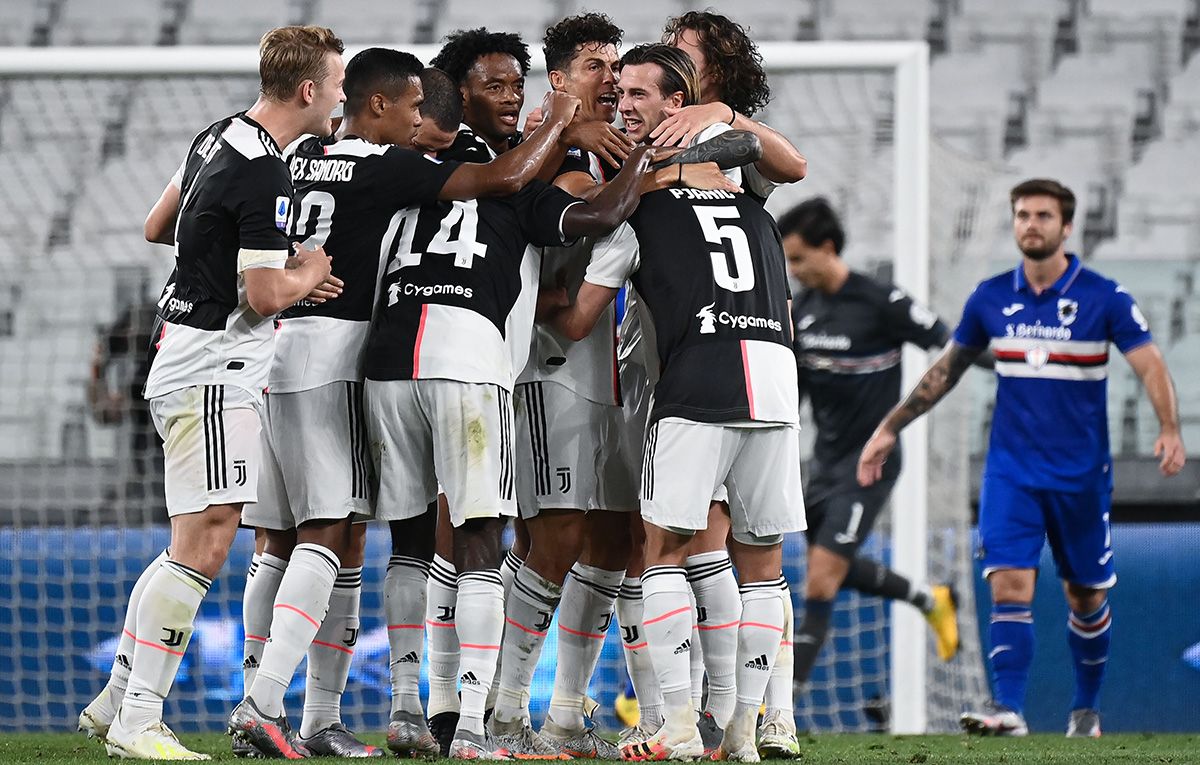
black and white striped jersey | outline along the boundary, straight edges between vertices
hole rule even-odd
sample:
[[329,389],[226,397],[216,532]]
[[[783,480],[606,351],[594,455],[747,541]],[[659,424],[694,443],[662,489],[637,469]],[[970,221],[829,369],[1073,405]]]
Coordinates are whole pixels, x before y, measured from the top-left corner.
[[283,268],[289,251],[285,230],[291,206],[292,183],[278,145],[262,127],[243,113],[218,121],[195,137],[185,160],[172,180],[181,194],[176,233],[176,264],[158,302],[156,326],[150,350],[151,365],[144,393],[148,399],[194,385],[232,384],[259,395],[266,385],[274,347],[273,319],[257,315],[247,303],[243,272],[253,268]]
[[602,286],[618,287],[629,274],[638,295],[643,340],[656,349],[658,370],[647,370],[655,383],[651,422],[670,417],[713,423],[798,423],[798,402],[796,370],[787,310],[788,288],[782,244],[772,218],[757,201],[745,194],[684,188],[647,193],[629,222],[597,245],[586,279]]
[[303,300],[286,310],[280,318],[275,361],[271,370],[270,389],[274,394],[306,390],[339,381],[362,380],[362,355],[385,259],[401,245],[401,229],[408,207],[435,200],[458,163],[441,161],[404,147],[379,145],[351,135],[331,143],[314,137],[300,143],[288,160],[296,195],[288,235],[310,248],[322,245],[332,260],[332,274],[345,282],[342,295],[319,305]]
[[481,383],[494,383],[510,391],[513,383],[512,354],[505,337],[508,317],[522,290],[522,265],[528,245],[563,245],[562,220],[567,208],[581,200],[544,182],[534,181],[516,194],[505,198],[433,203],[408,209],[397,229],[397,243],[388,262],[366,352],[366,378],[376,380],[439,378]]

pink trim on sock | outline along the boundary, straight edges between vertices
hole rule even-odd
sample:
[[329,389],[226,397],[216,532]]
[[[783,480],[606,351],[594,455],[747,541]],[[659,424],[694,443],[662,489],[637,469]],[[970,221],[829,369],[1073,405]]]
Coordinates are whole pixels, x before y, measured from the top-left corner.
[[395,625],[388,625],[387,628],[389,630],[406,629],[422,629],[424,625],[422,624],[399,624]]
[[544,631],[537,631],[527,627],[508,617],[505,617],[505,622],[529,634],[537,636],[544,636],[548,633]]
[[501,646],[499,645],[470,644],[460,643],[460,648],[466,648],[482,650],[500,650]]
[[353,655],[354,651],[346,647],[313,639],[312,644],[317,645],[341,651],[348,654]]
[[247,633],[244,637],[246,641],[251,641],[264,643],[267,642],[267,637],[248,634]]
[[600,633],[589,633],[573,630],[559,623],[559,629],[570,634],[591,639],[599,639],[603,640],[607,635]]
[[320,628],[320,623],[309,615],[300,609],[291,605],[285,604],[276,604],[273,608],[278,609],[290,610],[300,615],[308,621],[315,627]]
[[648,643],[647,642],[643,642],[635,645],[625,645],[626,650],[638,650],[647,647]]
[[725,624],[715,625],[698,625],[698,629],[706,631],[711,630],[725,629],[732,627],[736,628],[742,623],[739,621],[734,621]]
[[181,657],[184,656],[184,652],[180,651],[174,651],[156,643],[135,638],[134,641],[139,644],[158,649],[172,655]]
[[749,622],[741,622],[741,626],[746,627],[756,627],[773,630],[782,633],[783,631],[783,627],[769,624]]
[[663,614],[651,619],[643,619],[643,626],[659,622],[675,615],[686,612],[691,610],[691,606],[685,606]]

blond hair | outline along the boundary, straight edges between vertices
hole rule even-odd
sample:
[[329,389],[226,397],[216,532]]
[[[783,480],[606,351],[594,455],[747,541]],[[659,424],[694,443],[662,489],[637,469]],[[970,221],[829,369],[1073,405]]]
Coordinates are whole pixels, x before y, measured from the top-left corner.
[[330,52],[341,54],[344,50],[343,42],[328,28],[317,26],[287,26],[270,30],[260,39],[260,90],[263,96],[278,101],[288,101],[303,82],[309,80],[320,83],[327,75],[326,56]]

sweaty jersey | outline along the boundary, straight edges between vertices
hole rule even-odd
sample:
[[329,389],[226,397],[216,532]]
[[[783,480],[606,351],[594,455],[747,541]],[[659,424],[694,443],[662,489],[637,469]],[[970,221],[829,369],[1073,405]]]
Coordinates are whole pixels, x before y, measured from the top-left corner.
[[[600,404],[617,405],[621,399],[617,380],[615,340],[616,318],[615,307],[611,304],[605,308],[592,331],[583,339],[573,342],[546,324],[534,324],[528,365],[519,373],[518,382],[554,382],[568,388],[581,397]],[[541,254],[540,288],[565,286],[572,303],[584,279],[584,274],[591,259],[595,238],[584,237],[567,247],[546,248]],[[589,152],[573,147],[556,173],[585,172],[599,183],[605,180],[604,170],[598,159]]]
[[629,273],[638,294],[643,341],[656,349],[658,370],[647,370],[656,382],[650,422],[670,417],[713,423],[798,423],[798,399],[795,360],[790,341],[785,264],[778,229],[760,204],[744,194],[674,188],[647,193],[628,222],[598,244],[586,278],[593,283],[616,288]]
[[[814,448],[815,473],[852,480],[859,454],[873,431],[899,399],[901,390],[901,348],[907,341],[926,349],[945,344],[951,332],[937,316],[911,299],[904,291],[851,270],[846,283],[834,294],[812,289],[799,293],[793,303],[792,314],[800,393],[809,397],[817,430]],[[884,479],[894,479],[900,472],[899,446],[884,465]]]
[[505,338],[507,319],[522,290],[521,268],[528,245],[547,246],[565,244],[561,223],[567,208],[581,200],[544,182],[533,181],[512,197],[433,203],[408,209],[399,223],[398,246],[390,257],[381,287],[380,306],[373,323],[367,347],[366,376],[373,380],[394,380],[440,378],[476,383],[492,383],[510,390],[513,384],[512,353]]
[[1130,294],[1117,283],[1085,267],[1074,255],[1068,255],[1068,268],[1061,278],[1039,295],[1032,293],[1021,266],[981,282],[967,301],[954,340],[973,349],[990,346],[996,359],[997,393],[985,471],[988,476],[1003,477],[1020,486],[1074,492],[1111,487],[1112,477],[1107,418],[1107,367],[1110,342],[1123,354],[1152,341],[1147,322]]
[[315,138],[302,142],[288,161],[296,191],[290,235],[309,249],[321,245],[332,259],[332,273],[344,281],[343,293],[336,299],[317,304],[302,301],[289,308],[280,318],[275,360],[270,379],[270,390],[276,393],[297,392],[340,381],[361,381],[361,363],[383,261],[399,245],[400,225],[409,206],[435,200],[458,163],[438,161],[406,148],[375,144],[351,135],[331,144]]
[[180,202],[175,235],[176,264],[158,302],[156,324],[150,351],[150,369],[143,394],[150,399],[192,385],[233,384],[259,396],[266,385],[274,348],[273,319],[260,316],[248,305],[243,272],[256,268],[283,269],[289,252],[285,230],[292,197],[292,183],[275,140],[256,122],[242,113],[216,122],[194,139],[186,158],[171,182],[180,189]]

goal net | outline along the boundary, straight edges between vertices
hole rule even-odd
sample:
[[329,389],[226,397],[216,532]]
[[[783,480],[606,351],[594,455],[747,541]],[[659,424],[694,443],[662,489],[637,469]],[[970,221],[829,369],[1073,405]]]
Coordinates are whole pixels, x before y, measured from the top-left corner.
[[[0,51],[0,264],[9,278],[0,292],[0,545],[9,552],[0,562],[0,731],[68,729],[106,679],[128,592],[142,569],[167,543],[160,449],[139,392],[155,299],[172,265],[171,249],[143,241],[142,221],[200,127],[252,104],[257,91],[254,48]],[[893,277],[952,323],[984,260],[973,250],[983,211],[996,197],[994,169],[919,138],[926,124],[898,72],[901,60],[925,72],[923,45],[821,44],[763,45],[775,100],[761,118],[790,137],[811,161],[808,180],[776,191],[768,206],[776,214],[809,195],[825,194],[844,217],[850,238],[845,255],[854,267],[872,272],[896,263]],[[865,551],[957,586],[964,649],[954,663],[940,665],[916,612],[850,593],[839,597],[830,641],[820,657],[810,693],[797,701],[801,726],[817,731],[950,729],[963,706],[987,696],[974,610],[966,457],[967,400],[951,396],[931,417],[927,449],[920,449],[921,428],[910,434],[907,461],[915,480],[896,491],[896,521],[884,518]],[[200,611],[196,632],[165,710],[176,729],[219,729],[242,692],[240,597],[253,542],[244,530]],[[362,631],[343,708],[349,726],[370,731],[385,728],[388,705],[387,642],[381,591],[388,542],[385,528],[370,530],[362,607]],[[592,690],[603,726],[616,727],[611,702],[626,684],[619,639],[608,640]],[[533,701],[535,719],[549,702],[556,649],[550,642],[536,676]],[[784,553],[793,593],[802,592],[804,540],[789,539]],[[545,75],[531,74],[526,109],[540,104]],[[302,671],[287,700],[294,713],[302,690]],[[908,359],[910,380],[925,364],[920,355]],[[412,46],[424,61],[435,51],[427,46]]]

